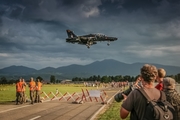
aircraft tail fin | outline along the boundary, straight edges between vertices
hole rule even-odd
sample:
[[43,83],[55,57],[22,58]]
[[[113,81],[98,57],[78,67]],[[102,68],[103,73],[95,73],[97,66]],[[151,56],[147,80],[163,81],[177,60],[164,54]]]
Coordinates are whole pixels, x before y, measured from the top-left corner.
[[73,32],[74,31],[68,30],[66,30],[68,37],[68,38],[72,38],[77,37]]

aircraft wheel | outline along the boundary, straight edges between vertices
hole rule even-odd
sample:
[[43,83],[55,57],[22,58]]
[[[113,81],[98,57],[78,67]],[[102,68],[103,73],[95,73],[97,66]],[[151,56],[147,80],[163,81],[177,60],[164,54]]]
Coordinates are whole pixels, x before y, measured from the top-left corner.
[[86,44],[86,45],[89,50],[90,46],[90,45]]

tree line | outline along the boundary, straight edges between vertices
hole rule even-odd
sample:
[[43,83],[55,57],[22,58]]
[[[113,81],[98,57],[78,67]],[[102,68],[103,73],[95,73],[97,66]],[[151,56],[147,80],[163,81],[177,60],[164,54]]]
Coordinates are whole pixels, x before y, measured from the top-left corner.
[[[20,80],[16,79],[7,79],[7,78],[3,76],[3,77],[0,78],[0,84],[13,84],[17,82],[18,81]],[[39,76],[34,79],[36,82],[38,78],[39,80],[42,81],[43,81],[43,78]],[[26,82],[29,82],[31,80],[26,80]]]
[[[139,75],[135,76],[131,76],[127,75],[123,76],[122,75],[112,76],[104,76],[100,77],[98,74],[98,76],[94,75],[95,76],[92,76],[88,78],[84,78],[76,77],[71,80],[74,81],[94,81],[98,80],[97,81],[106,83],[114,81],[115,82],[119,82],[123,81],[134,82],[136,81],[137,77],[139,77]],[[169,75],[165,77],[171,77],[175,79],[177,83],[180,83],[180,73],[176,75]]]
[[[136,80],[138,76],[132,76],[128,75],[122,76],[123,75],[111,76],[106,76],[94,75],[87,78],[77,77],[72,78],[73,83],[74,82],[81,81],[96,81],[104,83],[112,82],[112,81],[116,82],[127,81],[132,82],[136,81]],[[16,83],[17,80],[12,79],[10,80],[6,79],[6,77],[1,77],[0,80],[0,84],[11,84]],[[53,83],[59,83],[63,80],[60,80],[56,79],[55,75],[51,75],[50,77],[50,81],[48,82]],[[171,77],[175,79],[176,81],[176,82],[180,83],[180,73],[176,75],[169,75],[166,77]],[[40,81],[43,81],[43,78],[40,76],[39,76],[35,78],[35,82],[38,79],[40,79]]]

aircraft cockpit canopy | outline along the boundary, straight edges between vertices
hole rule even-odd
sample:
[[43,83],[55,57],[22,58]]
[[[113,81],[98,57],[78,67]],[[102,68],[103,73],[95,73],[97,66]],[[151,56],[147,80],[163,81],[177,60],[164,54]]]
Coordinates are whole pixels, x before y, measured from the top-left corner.
[[101,33],[100,33],[93,34],[97,37],[106,37],[106,35]]

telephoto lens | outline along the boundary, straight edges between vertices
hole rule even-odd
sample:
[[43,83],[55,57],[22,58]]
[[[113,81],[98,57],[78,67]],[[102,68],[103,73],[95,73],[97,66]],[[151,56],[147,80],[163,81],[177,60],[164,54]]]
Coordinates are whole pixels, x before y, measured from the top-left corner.
[[133,89],[131,88],[134,86],[131,85],[128,89],[115,95],[114,98],[116,102],[121,102],[124,98],[122,94],[125,94],[127,97],[129,94]]

